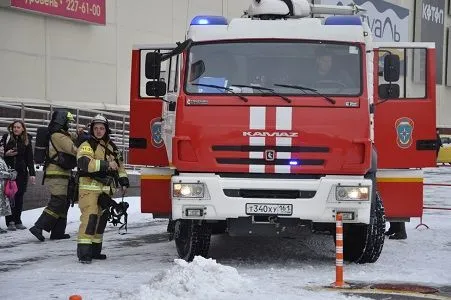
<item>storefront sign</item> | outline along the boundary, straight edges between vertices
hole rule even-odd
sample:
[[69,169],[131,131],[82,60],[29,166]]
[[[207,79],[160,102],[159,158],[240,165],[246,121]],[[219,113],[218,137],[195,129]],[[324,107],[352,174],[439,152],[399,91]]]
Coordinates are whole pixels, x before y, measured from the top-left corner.
[[106,13],[105,0],[0,0],[0,6],[20,9],[32,12],[61,17],[73,20],[92,23],[94,24],[105,25],[106,21]]
[[354,3],[366,9],[366,11],[362,16],[362,21],[368,25],[372,33],[373,38],[375,41],[386,42],[400,42],[409,41],[409,32],[408,28],[409,20],[409,9],[404,7],[380,0],[315,0],[315,3],[321,2],[321,4],[336,5],[348,5]]
[[444,39],[444,23],[446,11],[445,10],[445,0],[423,0],[417,3],[417,17],[416,21],[419,20],[419,24],[416,24],[416,32],[419,33],[419,40],[417,34],[416,40],[424,42],[435,42],[436,52],[436,84],[442,84],[443,80],[443,61]]

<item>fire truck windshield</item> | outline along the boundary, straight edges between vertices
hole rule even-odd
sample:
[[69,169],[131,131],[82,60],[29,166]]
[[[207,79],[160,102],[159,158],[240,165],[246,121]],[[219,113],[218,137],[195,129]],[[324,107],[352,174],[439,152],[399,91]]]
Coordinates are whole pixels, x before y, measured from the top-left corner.
[[[260,94],[293,95],[293,96],[318,94],[335,96],[340,95],[356,96],[362,93],[361,79],[362,71],[361,48],[355,44],[335,43],[315,43],[303,41],[275,41],[241,40],[236,42],[222,42],[193,44],[189,51],[188,60],[187,81],[185,85],[186,92],[190,94],[224,94],[228,93],[237,94]],[[224,87],[224,89],[208,87],[208,85]],[[306,87],[302,89],[296,87]]]

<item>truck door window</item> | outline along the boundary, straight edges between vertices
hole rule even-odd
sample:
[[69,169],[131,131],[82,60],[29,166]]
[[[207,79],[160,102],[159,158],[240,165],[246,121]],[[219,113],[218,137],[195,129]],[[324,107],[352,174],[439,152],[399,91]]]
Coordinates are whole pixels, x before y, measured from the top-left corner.
[[398,55],[400,58],[400,77],[398,81],[391,83],[399,85],[400,94],[398,99],[411,99],[426,98],[426,49],[422,48],[409,48],[403,49],[385,48],[380,50],[379,51],[379,85],[389,83],[384,80],[383,72],[384,66],[384,58],[389,52]]
[[170,92],[176,92],[178,91],[179,81],[179,69],[180,55],[178,55],[170,58],[167,64],[167,73],[168,71],[167,79],[168,77],[167,86],[167,91]]

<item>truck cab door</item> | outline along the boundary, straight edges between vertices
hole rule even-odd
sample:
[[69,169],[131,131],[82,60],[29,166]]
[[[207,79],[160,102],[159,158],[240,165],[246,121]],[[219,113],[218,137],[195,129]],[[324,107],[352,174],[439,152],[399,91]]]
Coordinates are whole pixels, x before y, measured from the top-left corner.
[[[135,48],[132,53],[130,106],[130,129],[129,152],[129,163],[148,166],[141,169],[140,187],[141,191],[141,212],[146,213],[153,213],[154,217],[167,217],[171,215],[170,181],[174,171],[170,166],[165,141],[163,136],[162,119],[167,109],[168,98],[174,97],[175,92],[174,88],[178,83],[178,75],[170,73],[179,71],[178,66],[179,60],[168,59],[162,62],[160,71],[149,75],[146,71],[146,57],[149,52],[170,53],[177,45],[156,45],[151,47]],[[153,93],[162,96],[158,97],[149,95]],[[149,93],[149,87],[154,90]]]
[[[128,161],[132,164],[157,166],[164,167],[169,165],[167,154],[161,131],[161,122],[163,106],[164,101],[162,97],[149,96],[146,91],[146,87],[147,83],[154,80],[146,77],[145,66],[145,62],[147,53],[152,52],[168,53],[174,49],[176,45],[155,45],[155,46],[136,49],[133,49],[132,54],[131,79],[130,106],[130,123],[129,156]],[[162,63],[160,77],[160,81],[168,82],[168,73],[165,67],[166,61]]]
[[[373,60],[374,80],[374,139],[378,156],[378,170],[377,175],[378,189],[382,196],[386,210],[386,216],[390,219],[402,219],[421,216],[423,205],[423,176],[421,168],[436,166],[436,101],[435,66],[435,48],[433,43],[375,43]],[[391,83],[387,78],[387,69],[384,70],[384,63],[388,63],[386,58],[387,54],[396,54],[400,57],[399,79]]]
[[[378,153],[378,168],[415,168],[432,167],[436,165],[436,153],[435,149],[436,135],[435,69],[435,50],[433,44],[429,43],[378,43],[374,51],[375,78],[374,83],[374,102],[375,106],[374,137]],[[390,52],[400,56],[400,75],[398,81],[390,83],[385,81],[383,72],[384,56]],[[389,93],[399,89],[399,95]]]

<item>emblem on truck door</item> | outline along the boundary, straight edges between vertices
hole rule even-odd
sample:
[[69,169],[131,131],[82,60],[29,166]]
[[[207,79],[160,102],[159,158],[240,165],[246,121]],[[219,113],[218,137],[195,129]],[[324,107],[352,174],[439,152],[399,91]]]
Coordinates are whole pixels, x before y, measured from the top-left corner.
[[150,121],[151,136],[151,141],[152,145],[156,148],[161,148],[163,145],[163,140],[161,130],[161,118],[155,118]]
[[395,127],[397,135],[397,143],[399,147],[405,149],[409,148],[412,144],[412,143],[414,124],[413,120],[407,117],[403,117],[398,119],[395,123]]

